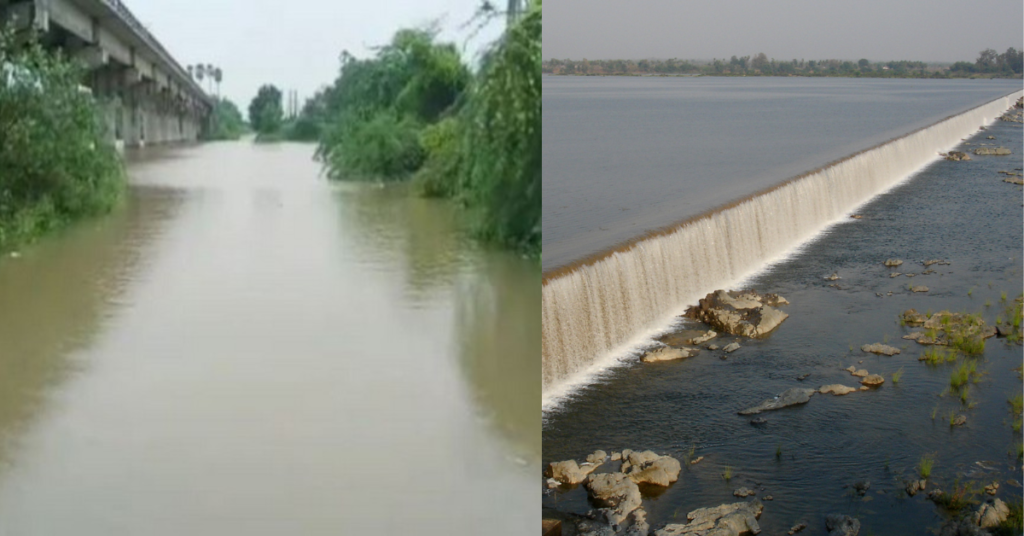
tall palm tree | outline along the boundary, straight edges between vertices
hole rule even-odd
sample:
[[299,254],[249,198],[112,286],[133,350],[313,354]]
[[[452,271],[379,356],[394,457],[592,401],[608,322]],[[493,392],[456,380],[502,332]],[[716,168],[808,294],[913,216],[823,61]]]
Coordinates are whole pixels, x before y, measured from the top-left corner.
[[220,95],[220,84],[222,80],[222,69],[219,67],[215,67],[213,76],[216,83],[216,91],[218,98]]
[[208,78],[209,88],[210,93],[213,93],[213,87],[215,68],[213,65],[208,63],[206,66],[206,74]]
[[188,65],[187,68],[188,73],[190,77],[190,78],[194,78],[194,66],[192,65]]
[[195,74],[197,81],[201,84],[205,76],[205,66],[202,64],[197,64],[195,67]]

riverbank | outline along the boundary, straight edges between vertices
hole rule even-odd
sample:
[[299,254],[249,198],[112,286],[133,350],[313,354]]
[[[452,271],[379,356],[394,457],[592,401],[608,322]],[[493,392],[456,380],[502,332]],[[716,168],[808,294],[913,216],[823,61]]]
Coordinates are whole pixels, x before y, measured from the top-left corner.
[[[1004,338],[988,339],[978,358],[961,357],[956,362],[929,364],[918,360],[929,348],[902,337],[920,329],[901,325],[899,318],[908,308],[931,314],[944,310],[976,313],[992,326],[1008,319],[1007,308],[1022,294],[1020,186],[1005,180],[1022,168],[1020,123],[997,121],[956,148],[972,154],[971,162],[933,161],[913,178],[861,206],[854,217],[832,227],[768,270],[736,286],[781,294],[791,303],[778,307],[789,315],[767,338],[737,340],[727,335],[700,344],[700,353],[687,359],[646,364],[631,360],[599,374],[544,415],[544,464],[583,457],[599,449],[612,453],[623,449],[649,450],[699,464],[683,463],[679,480],[667,487],[641,488],[646,520],[655,530],[672,523],[686,523],[686,512],[738,501],[734,493],[746,487],[764,506],[758,522],[765,533],[782,534],[802,522],[817,534],[826,530],[826,515],[848,515],[859,520],[862,532],[882,535],[921,533],[922,527],[938,528],[955,515],[929,501],[926,493],[907,494],[907,482],[919,477],[919,467],[924,458],[934,460],[928,481],[928,491],[962,489],[970,482],[974,502],[991,497],[981,490],[997,481],[996,498],[1019,505],[1021,495],[1019,414],[1012,397],[1021,392],[1021,346]],[[844,369],[862,368],[885,379],[881,386],[843,396],[816,394],[807,403],[746,418],[736,413],[793,388],[812,388],[834,384],[859,387],[860,379]],[[568,514],[584,514],[593,508],[583,487],[557,486],[544,492],[544,507]],[[951,389],[951,377],[968,358],[981,374],[962,399]],[[890,357],[861,350],[862,345],[887,344],[902,351]],[[1011,156],[973,154],[979,145],[1011,148]],[[682,318],[666,334],[709,328]],[[966,416],[966,423],[950,426],[949,414]],[[903,260],[900,269],[884,266],[887,259]],[[733,341],[741,347],[730,354],[722,349]],[[618,470],[612,462],[596,473]]]

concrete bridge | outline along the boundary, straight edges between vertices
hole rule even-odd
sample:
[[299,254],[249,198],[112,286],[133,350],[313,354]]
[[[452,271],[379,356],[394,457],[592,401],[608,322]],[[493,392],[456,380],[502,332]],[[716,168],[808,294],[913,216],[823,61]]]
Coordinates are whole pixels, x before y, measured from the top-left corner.
[[207,126],[214,102],[160,43],[135,17],[120,0],[0,0],[0,17],[22,28],[33,26],[40,32],[42,42],[46,47],[63,49],[71,56],[80,59],[89,69],[87,84],[102,106],[109,127],[107,136],[118,146],[138,147],[146,145],[196,140]]

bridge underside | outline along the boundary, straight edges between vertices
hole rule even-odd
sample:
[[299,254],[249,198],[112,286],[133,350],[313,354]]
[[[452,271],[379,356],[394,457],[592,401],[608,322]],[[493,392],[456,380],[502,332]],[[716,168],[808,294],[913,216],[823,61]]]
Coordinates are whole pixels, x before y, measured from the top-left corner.
[[196,141],[207,126],[212,108],[211,100],[155,40],[119,2],[108,0],[0,0],[0,19],[14,22],[17,27],[34,26],[40,33],[44,47],[62,50],[71,57],[78,59],[89,70],[85,82],[98,101],[107,125],[107,136],[110,143],[131,147],[168,143]]

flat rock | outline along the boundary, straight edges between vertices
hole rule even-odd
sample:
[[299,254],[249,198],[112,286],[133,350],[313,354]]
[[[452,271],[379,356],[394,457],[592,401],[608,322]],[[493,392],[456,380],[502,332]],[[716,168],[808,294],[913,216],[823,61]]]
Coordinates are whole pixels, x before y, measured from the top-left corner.
[[920,286],[914,286],[910,289],[912,292],[919,293],[928,292],[929,288],[928,287],[923,285],[918,285]]
[[786,533],[790,536],[792,536],[797,533],[801,531],[807,527],[807,523],[799,523],[795,525]]
[[957,415],[951,423],[951,426],[960,426],[964,425],[967,421],[967,417],[965,415],[959,414],[961,415]]
[[750,496],[756,495],[756,491],[749,489],[745,487],[741,487],[740,489],[734,490],[733,495],[740,498],[744,498]]
[[951,161],[969,161],[971,160],[970,156],[963,152],[959,151],[951,151],[945,155],[945,159]]
[[831,393],[835,396],[839,396],[847,394],[852,392],[857,391],[857,388],[850,387],[840,384],[831,384],[822,386],[818,389],[819,393],[824,394]]
[[766,411],[774,410],[789,406],[807,403],[812,395],[816,392],[814,389],[794,388],[790,388],[774,398],[766,400],[759,405],[739,412],[740,415],[746,415],[757,414]]
[[682,348],[662,347],[647,353],[641,359],[642,362],[649,363],[682,359],[692,357],[698,354],[700,349],[692,348]]
[[1013,153],[1010,149],[1003,147],[981,147],[974,150],[974,155],[1009,155]]
[[[857,369],[851,371],[851,374],[856,377],[867,377],[869,373],[866,369]],[[847,370],[855,368],[851,366]]]
[[624,460],[620,471],[625,474],[634,482],[638,484],[643,483],[663,486],[667,486],[676,481],[681,470],[680,462],[675,458],[668,456],[661,456],[651,450],[640,452],[631,452]]
[[717,350],[719,348],[718,345],[714,344],[711,344],[707,346],[707,348],[708,350],[713,351]]
[[875,386],[880,385],[884,383],[884,379],[881,375],[875,374],[870,374],[862,379],[861,382],[863,385],[870,386]]
[[900,353],[900,349],[890,346],[878,343],[862,345],[861,349],[863,352],[872,353],[890,356]]
[[702,456],[698,456],[697,458],[693,459],[690,463],[691,465],[695,465],[704,459],[704,457]]
[[789,303],[784,298],[771,294],[763,296],[751,291],[741,292],[718,290],[700,299],[698,305],[687,310],[686,316],[703,322],[718,332],[747,337],[762,337],[767,335],[789,316],[773,306]]
[[701,335],[690,340],[690,345],[699,345],[711,340],[717,336],[716,332],[712,330],[708,330],[707,332]]
[[741,347],[737,342],[732,342],[724,347],[723,350],[727,353],[731,353],[737,350]]
[[580,467],[575,460],[567,460],[559,462],[551,462],[546,472],[547,476],[563,484],[574,485],[583,482],[589,474],[595,470],[601,464],[593,464]]
[[587,456],[586,460],[588,463],[601,464],[606,460],[607,456],[606,452],[602,450],[598,450],[593,453]]
[[610,460],[613,461],[618,461],[622,459],[622,456],[620,452],[615,452],[611,454]]
[[903,264],[903,261],[899,259],[887,259],[883,264],[888,267],[897,267]]
[[610,509],[608,517],[609,523],[620,524],[630,513],[641,505],[641,496],[638,485],[625,474],[616,472],[591,475],[587,478],[586,487],[592,500],[599,506]]
[[912,326],[919,326],[924,324],[928,319],[925,315],[918,312],[914,309],[908,309],[901,314],[901,320],[906,324]]
[[831,514],[826,517],[826,527],[829,531],[828,536],[857,536],[860,529],[860,521],[849,516],[837,514]]
[[761,530],[757,522],[763,510],[763,505],[759,500],[755,499],[751,501],[726,504],[712,508],[703,508],[687,513],[688,524],[669,524],[664,527],[653,532],[653,536],[679,536],[683,535],[700,536],[737,536],[745,534],[758,534]]

